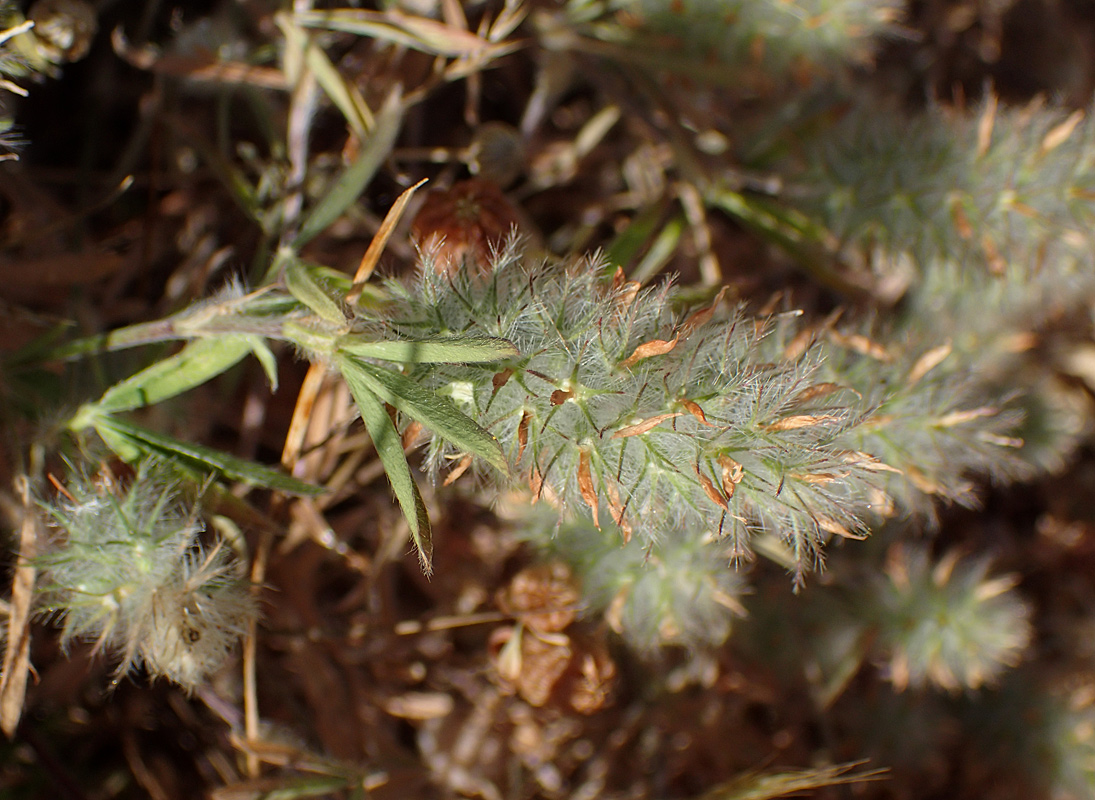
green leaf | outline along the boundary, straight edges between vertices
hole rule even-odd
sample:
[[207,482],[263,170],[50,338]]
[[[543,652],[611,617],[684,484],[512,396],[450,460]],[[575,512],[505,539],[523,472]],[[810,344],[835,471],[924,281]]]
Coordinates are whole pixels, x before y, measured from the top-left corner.
[[98,417],[94,423],[94,428],[107,446],[113,452],[125,463],[136,463],[142,456],[152,454],[147,446],[137,443],[124,433],[114,429],[110,424],[111,420],[109,417]]
[[283,323],[281,334],[286,340],[294,344],[308,354],[308,358],[313,361],[329,359],[335,351],[335,344],[340,334],[319,328],[315,320],[309,320],[305,323],[290,320]]
[[276,392],[278,384],[277,361],[276,357],[267,344],[265,339],[257,335],[250,334],[244,336],[251,345],[251,351],[262,367],[272,391]]
[[195,340],[189,343],[178,353],[154,364],[108,389],[96,405],[99,411],[109,414],[156,404],[202,384],[232,367],[254,349],[253,337],[237,335]]
[[375,341],[358,334],[346,334],[338,340],[337,347],[340,351],[359,357],[406,363],[480,363],[496,361],[521,355],[510,341],[498,338],[463,336],[433,339]]
[[649,249],[629,277],[633,280],[644,283],[657,274],[677,251],[680,238],[685,228],[685,222],[682,216],[677,216],[667,222],[655,238]]
[[298,260],[292,258],[286,266],[284,276],[287,289],[295,298],[324,320],[336,325],[346,325],[347,319],[339,301],[330,294],[313,271]]
[[297,250],[333,223],[359,196],[372,179],[393,148],[400,128],[404,108],[398,85],[388,97],[376,118],[376,123],[369,137],[363,144],[357,160],[341,174],[329,191],[309,213],[292,245]]
[[351,356],[341,356],[338,361],[344,374],[352,369],[367,388],[381,399],[422,424],[463,451],[485,460],[503,473],[508,473],[508,465],[499,443],[493,436],[466,415],[450,400],[424,388],[407,377],[392,370],[374,366],[357,360]]
[[705,199],[710,206],[721,210],[790,254],[798,265],[819,281],[828,286],[852,293],[861,292],[865,287],[859,284],[841,264],[832,235],[825,227],[805,214],[752,194],[725,189],[715,189]]
[[650,204],[645,210],[641,210],[615,237],[605,250],[605,261],[609,264],[627,267],[637,258],[653,235],[666,213],[666,202]]
[[422,568],[427,575],[432,574],[432,535],[428,515],[418,487],[414,480],[404,452],[401,438],[390,418],[384,405],[371,389],[371,383],[361,363],[348,359],[343,359],[342,372],[360,411],[363,422],[371,437],[392,488],[407,520],[413,541],[418,551]]
[[200,472],[215,472],[226,478],[291,494],[313,496],[323,493],[323,488],[291,477],[277,470],[204,446],[187,442],[155,432],[116,417],[100,416],[94,422],[95,429],[103,439],[123,460],[132,461],[134,453],[162,456],[191,467]]
[[[351,289],[355,288],[352,277],[343,272],[318,264],[305,261],[300,261],[319,284],[326,288],[330,294],[342,300]],[[381,285],[367,283],[356,287],[362,294],[355,305],[370,309],[377,309],[390,299],[387,292]]]
[[322,49],[311,41],[305,51],[305,58],[318,83],[346,118],[348,123],[360,140],[365,140],[374,122],[372,112],[361,93],[354,84],[346,82]]

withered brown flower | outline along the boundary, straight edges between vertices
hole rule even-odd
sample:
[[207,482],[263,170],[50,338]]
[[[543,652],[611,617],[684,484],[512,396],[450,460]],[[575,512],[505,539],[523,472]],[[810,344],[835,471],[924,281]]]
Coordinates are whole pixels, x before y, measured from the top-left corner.
[[520,226],[520,213],[496,184],[484,178],[478,177],[458,182],[451,189],[431,191],[412,223],[412,236],[423,253],[434,261],[435,270],[452,273],[461,268],[472,268],[482,275],[490,272],[491,256],[502,248],[506,238]]

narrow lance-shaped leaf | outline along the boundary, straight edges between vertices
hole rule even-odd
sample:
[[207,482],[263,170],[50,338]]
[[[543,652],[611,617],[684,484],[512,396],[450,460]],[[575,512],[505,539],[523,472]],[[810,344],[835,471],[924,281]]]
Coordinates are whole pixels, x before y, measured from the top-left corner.
[[272,391],[277,391],[278,385],[277,358],[263,337],[252,334],[242,336],[251,344],[251,351],[262,367]]
[[229,479],[292,494],[312,496],[322,493],[322,488],[296,479],[270,468],[215,449],[177,439],[142,427],[117,417],[101,416],[95,422],[95,429],[103,439],[123,460],[130,461],[142,454],[163,456],[190,465],[203,472],[215,472]]
[[112,413],[130,410],[161,402],[202,384],[232,367],[253,349],[253,342],[246,336],[227,336],[191,341],[179,353],[156,363],[108,389],[98,403],[94,404],[101,413]]
[[325,321],[338,325],[345,325],[347,320],[339,302],[328,292],[309,268],[294,258],[286,264],[284,276],[286,287],[294,297]]
[[342,359],[342,373],[360,411],[362,420],[372,439],[393,491],[408,523],[412,539],[418,551],[423,570],[428,576],[432,571],[432,537],[429,519],[419,490],[414,480],[403,449],[402,440],[381,400],[372,391],[361,364],[350,359]]
[[380,166],[390,153],[399,131],[403,112],[401,93],[397,87],[389,96],[376,118],[376,124],[369,137],[364,143],[356,161],[339,176],[330,190],[314,208],[305,220],[293,244],[294,249],[299,249],[335,221],[359,196],[375,175]]
[[486,363],[519,356],[519,351],[508,341],[503,339],[480,337],[452,337],[441,339],[374,341],[355,334],[349,334],[340,338],[337,346],[340,351],[359,357],[406,363]]
[[376,367],[344,355],[340,360],[344,373],[350,366],[360,380],[382,400],[419,422],[461,450],[483,459],[504,473],[509,470],[500,445],[495,438],[466,415],[450,400],[422,387],[407,377],[392,370]]

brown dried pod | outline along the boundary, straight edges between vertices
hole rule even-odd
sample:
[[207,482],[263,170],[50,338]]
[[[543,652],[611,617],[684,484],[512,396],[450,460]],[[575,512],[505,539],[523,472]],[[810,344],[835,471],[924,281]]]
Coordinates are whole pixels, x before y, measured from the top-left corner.
[[525,625],[538,633],[553,633],[561,631],[571,624],[576,617],[580,594],[579,589],[568,566],[561,561],[529,567],[516,574],[507,587],[500,591],[497,597],[498,606],[506,613],[515,617]]
[[618,672],[601,636],[593,637],[579,633],[574,637],[559,633],[540,635],[523,625],[499,627],[491,634],[489,648],[497,682],[505,691],[516,694],[531,706],[561,705],[583,714],[592,714],[610,702]]
[[559,683],[559,690],[570,707],[582,714],[590,714],[599,710],[609,702],[615,685],[617,670],[602,636],[592,637],[585,636],[571,638],[572,655],[569,668]]
[[526,702],[535,707],[544,706],[551,698],[557,684],[570,667],[572,654],[568,636],[557,633],[543,639],[529,629],[519,625],[495,629],[490,638],[490,648],[499,683],[503,688],[516,693]]

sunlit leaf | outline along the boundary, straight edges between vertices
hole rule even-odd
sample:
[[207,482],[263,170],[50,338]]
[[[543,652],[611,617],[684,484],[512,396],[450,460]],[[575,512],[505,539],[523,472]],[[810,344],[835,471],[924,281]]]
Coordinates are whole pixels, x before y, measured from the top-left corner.
[[482,337],[450,337],[442,339],[373,341],[360,335],[348,334],[338,339],[338,349],[354,356],[406,363],[481,363],[497,361],[519,355],[519,351],[508,340]]
[[665,213],[665,203],[652,203],[644,209],[640,210],[616,236],[608,246],[605,252],[605,259],[608,263],[627,267],[636,259],[648,242]]
[[424,388],[409,378],[392,370],[371,365],[346,355],[339,357],[339,364],[348,383],[351,372],[359,383],[382,400],[423,425],[456,447],[486,461],[503,472],[508,471],[508,465],[497,440],[467,416],[450,400]]
[[391,420],[383,403],[372,390],[372,382],[367,378],[363,365],[350,359],[343,359],[342,374],[354,398],[392,488],[407,521],[413,541],[418,551],[422,568],[427,575],[432,572],[432,535],[428,515],[418,487],[414,480],[403,449],[402,439]]
[[655,238],[650,247],[631,275],[632,279],[644,283],[658,273],[678,251],[680,240],[685,228],[685,222],[682,214],[669,220]]
[[340,303],[321,282],[313,271],[296,259],[292,259],[285,267],[284,276],[286,287],[293,296],[317,315],[328,322],[338,325],[342,325],[348,322]]

